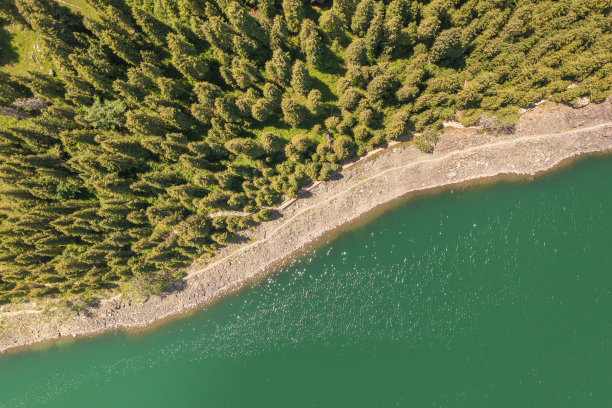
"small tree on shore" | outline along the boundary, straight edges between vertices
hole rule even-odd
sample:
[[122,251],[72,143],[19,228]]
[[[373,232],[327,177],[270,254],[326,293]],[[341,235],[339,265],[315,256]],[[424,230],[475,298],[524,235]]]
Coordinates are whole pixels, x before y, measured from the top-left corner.
[[413,141],[414,141],[415,145],[418,149],[424,153],[432,153],[435,147],[435,145],[438,139],[437,133],[433,130],[427,130],[414,137]]

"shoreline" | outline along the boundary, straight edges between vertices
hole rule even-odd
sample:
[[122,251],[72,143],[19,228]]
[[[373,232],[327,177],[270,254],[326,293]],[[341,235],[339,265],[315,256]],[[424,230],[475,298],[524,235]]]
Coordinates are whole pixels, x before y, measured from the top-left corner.
[[18,310],[24,304],[0,308],[0,353],[28,349],[37,344],[44,347],[61,339],[97,335],[117,330],[147,332],[172,319],[188,316],[195,311],[266,276],[278,266],[300,252],[335,236],[356,223],[365,222],[415,196],[481,182],[493,183],[506,179],[531,177],[583,157],[612,150],[612,97],[600,104],[591,104],[579,109],[547,102],[530,109],[522,115],[513,134],[494,135],[472,128],[446,127],[433,154],[424,154],[417,151],[413,144],[398,143],[347,166],[332,180],[317,184],[281,211],[281,215],[250,230],[239,232],[237,238],[210,260],[196,261],[188,270],[181,289],[137,304],[115,297],[103,300],[85,314],[76,315],[56,310],[44,311],[28,309]]

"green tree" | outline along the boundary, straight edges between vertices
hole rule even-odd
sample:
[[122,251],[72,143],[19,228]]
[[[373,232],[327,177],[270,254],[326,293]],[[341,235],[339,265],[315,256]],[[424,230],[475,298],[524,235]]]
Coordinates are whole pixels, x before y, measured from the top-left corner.
[[252,38],[258,41],[262,44],[266,42],[266,34],[258,23],[256,19],[249,14],[237,1],[231,1],[227,7],[226,14],[231,24],[235,31],[243,36]]
[[225,143],[225,148],[235,155],[244,155],[252,158],[256,158],[262,156],[265,152],[264,150],[255,140],[247,138],[237,138],[232,140]]
[[298,127],[301,123],[303,119],[303,110],[301,106],[297,102],[290,98],[283,98],[281,105],[284,121],[294,128]]
[[345,52],[345,57],[347,64],[355,66],[359,66],[367,64],[367,52],[366,45],[364,40],[360,38],[356,38],[347,48]]
[[322,31],[326,33],[332,38],[336,39],[342,36],[345,25],[343,17],[338,15],[337,11],[332,8],[324,11],[321,15],[319,19],[318,24]]
[[321,61],[322,45],[322,41],[315,24],[312,20],[305,19],[302,24],[299,37],[301,49],[305,56],[308,64],[315,66],[320,65]]
[[321,113],[322,107],[322,93],[317,89],[313,89],[308,93],[307,100],[307,107],[312,115],[317,116]]
[[275,50],[283,47],[286,42],[289,35],[289,31],[287,25],[283,16],[279,14],[274,17],[272,25],[270,32],[270,49]]
[[383,40],[385,31],[384,28],[384,4],[376,5],[374,16],[370,23],[369,27],[366,33],[364,38],[365,44],[368,54],[372,57],[378,56],[380,49],[381,44]]
[[251,116],[258,121],[262,122],[266,121],[273,112],[272,106],[270,102],[263,97],[255,102],[252,106],[251,111]]
[[342,135],[335,139],[333,143],[333,150],[338,160],[342,161],[354,155],[356,147],[354,141],[350,137]]
[[337,0],[332,3],[332,10],[341,18],[343,23],[347,26],[351,23],[351,16],[353,16],[355,9],[355,4],[356,4],[355,0]]
[[275,85],[271,83],[266,83],[264,86],[263,92],[265,100],[269,102],[272,110],[280,106],[282,94],[281,90]]
[[259,12],[263,15],[268,18],[273,18],[275,15],[275,5],[273,0],[257,0],[257,8]]
[[403,111],[398,111],[390,117],[385,127],[385,131],[387,135],[390,139],[397,139],[406,135],[409,130],[411,126],[410,116],[407,112]]
[[279,48],[274,50],[272,58],[265,64],[266,73],[269,77],[277,82],[282,85],[289,83],[291,72],[291,62],[290,57],[288,53],[284,52]]
[[198,100],[202,105],[209,106],[213,106],[216,99],[222,94],[222,90],[218,86],[211,83],[203,81],[204,82],[198,82],[194,84],[193,90]]
[[302,95],[306,95],[309,90],[311,78],[305,65],[301,60],[298,60],[293,64],[291,83],[292,88],[297,92]]
[[238,113],[234,102],[229,98],[225,96],[220,96],[215,101],[215,105],[216,114],[224,120],[228,122],[238,122],[239,120]]
[[432,153],[435,147],[435,145],[438,139],[436,132],[432,130],[428,130],[416,136],[415,136],[413,140],[417,148],[424,153]]
[[369,27],[374,15],[374,0],[360,0],[357,5],[355,13],[352,17],[351,28],[353,32],[360,37],[364,37]]
[[170,30],[170,28],[147,12],[139,8],[135,7],[131,9],[136,22],[152,43],[158,46],[162,46],[166,44],[166,38]]
[[297,33],[300,29],[304,17],[303,12],[302,4],[300,0],[282,0],[282,7],[287,27],[290,32]]
[[251,62],[243,58],[235,57],[232,61],[232,72],[233,78],[235,82],[239,87],[243,89],[247,88],[256,82],[258,78],[258,74],[257,67]]
[[201,29],[206,39],[217,51],[218,57],[222,57],[224,53],[230,53],[233,47],[233,31],[230,25],[225,22],[220,16],[213,16],[201,25]]
[[375,77],[370,82],[367,87],[367,97],[369,102],[373,105],[383,103],[393,97],[393,93],[395,89],[397,84],[395,78],[391,75],[387,74],[383,74]]
[[448,60],[453,61],[458,58],[463,54],[463,49],[461,35],[462,37],[461,29],[457,28],[453,28],[443,31],[437,36],[430,51],[430,62],[437,63],[444,60]]
[[98,98],[92,106],[88,108],[83,116],[83,120],[88,123],[92,127],[102,129],[113,130],[117,127],[123,125],[124,119],[124,113],[126,110],[125,104],[120,100],[115,100],[113,101],[107,100],[102,103]]
[[266,153],[271,154],[281,151],[284,147],[284,143],[283,139],[277,136],[271,132],[263,132],[260,138],[261,145],[266,152]]
[[352,111],[356,108],[363,95],[355,88],[348,88],[342,95],[339,101],[340,107],[347,110]]

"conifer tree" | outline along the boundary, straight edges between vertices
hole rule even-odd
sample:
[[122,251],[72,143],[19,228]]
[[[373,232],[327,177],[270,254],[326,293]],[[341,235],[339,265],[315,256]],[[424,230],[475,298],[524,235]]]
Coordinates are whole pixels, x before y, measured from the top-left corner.
[[342,95],[339,101],[340,106],[344,109],[351,111],[355,109],[359,102],[362,97],[361,93],[355,88],[348,88]]
[[269,154],[275,153],[281,151],[284,145],[283,139],[277,136],[271,132],[265,132],[260,136],[262,148]]
[[390,139],[397,139],[401,137],[406,135],[411,125],[409,115],[406,111],[399,111],[390,117],[388,122],[385,127],[385,131]]
[[244,155],[251,158],[255,158],[259,157],[265,153],[263,149],[255,140],[246,138],[237,138],[225,143],[225,148],[235,155]]
[[273,109],[280,106],[282,94],[281,90],[275,85],[271,83],[265,83],[263,91],[264,97],[271,105]]
[[366,45],[364,40],[360,38],[356,38],[347,48],[345,53],[345,57],[347,64],[357,66],[363,65],[367,63],[367,54]]
[[265,64],[266,73],[268,76],[280,84],[283,85],[289,82],[290,77],[291,73],[291,65],[290,58],[288,53],[284,52],[279,48],[274,50],[272,58]]
[[215,101],[215,106],[216,114],[224,120],[228,122],[238,122],[239,120],[238,113],[236,109],[235,103],[226,96],[220,96]]
[[251,116],[258,121],[263,122],[268,119],[272,112],[272,108],[271,103],[264,98],[260,98],[252,105],[251,112]]
[[236,32],[245,37],[254,39],[262,44],[267,43],[266,39],[266,35],[264,31],[258,23],[256,19],[246,12],[246,10],[240,4],[235,1],[231,1],[227,7],[226,14],[235,32]]
[[442,60],[453,60],[461,56],[463,49],[461,37],[461,30],[458,28],[453,28],[443,31],[438,35],[429,53],[431,62],[436,63]]
[[202,24],[201,29],[204,34],[207,41],[215,48],[224,53],[227,53],[231,51],[233,46],[233,30],[230,25],[225,22],[221,17],[215,16],[206,21]]
[[310,87],[310,76],[307,69],[305,65],[301,60],[297,60],[293,65],[291,81],[291,85],[294,90],[300,94],[305,96],[308,92]]
[[287,25],[283,16],[279,14],[274,17],[273,22],[270,33],[270,42],[269,44],[271,49],[275,50],[283,47],[287,40],[289,33]]
[[152,43],[158,46],[162,46],[166,44],[166,38],[171,29],[162,22],[151,15],[147,12],[137,7],[133,7],[132,11],[136,22]]
[[303,119],[303,115],[302,108],[297,102],[290,98],[283,98],[281,105],[283,116],[284,121],[292,127],[298,127],[301,123]]
[[208,82],[203,81],[195,83],[193,90],[200,103],[207,106],[213,106],[214,102],[217,97],[221,96],[222,90],[218,86]]
[[299,37],[300,39],[300,47],[306,58],[307,63],[314,66],[318,66],[321,62],[321,56],[322,50],[321,39],[317,29],[313,21],[308,19],[305,19],[302,24]]
[[335,0],[332,5],[332,10],[342,19],[343,23],[348,27],[351,22],[351,17],[353,16],[355,8],[355,0]]
[[374,57],[378,56],[380,45],[383,39],[384,33],[384,19],[385,11],[383,3],[375,6],[375,11],[374,16],[365,35],[365,43],[367,51],[370,56]]
[[365,36],[366,33],[369,27],[374,14],[374,0],[359,0],[354,15],[352,16],[351,27],[353,33],[361,37]]
[[257,0],[257,8],[260,13],[267,18],[273,18],[275,15],[275,5],[273,0]]
[[322,103],[322,93],[317,89],[313,89],[308,93],[307,100],[307,105],[308,109],[312,115],[317,116],[321,113]]
[[258,74],[257,67],[252,63],[248,60],[243,58],[235,57],[232,62],[232,75],[234,80],[238,87],[243,89],[247,88],[256,82],[258,78]]
[[302,24],[303,16],[303,11],[302,4],[300,0],[282,0],[282,7],[284,16],[287,26],[288,30],[293,33],[297,33],[299,31]]
[[337,11],[333,8],[324,11],[321,15],[319,19],[318,23],[322,30],[328,34],[331,38],[336,39],[340,37],[343,33],[344,25],[345,25],[343,17],[339,16]]
[[209,70],[207,63],[196,55],[195,47],[189,42],[185,36],[177,34],[170,33],[167,37],[168,46],[172,54],[172,60],[175,67],[187,78],[191,81],[199,81],[203,80],[205,75]]

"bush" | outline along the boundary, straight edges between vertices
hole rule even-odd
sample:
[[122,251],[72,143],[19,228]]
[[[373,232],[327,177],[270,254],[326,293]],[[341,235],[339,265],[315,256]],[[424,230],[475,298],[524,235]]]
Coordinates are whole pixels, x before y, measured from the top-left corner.
[[124,122],[124,113],[126,110],[125,104],[120,100],[115,100],[113,101],[107,100],[102,103],[97,98],[93,105],[86,109],[82,119],[91,126],[96,129],[113,130],[120,126],[122,126]]
[[418,149],[424,153],[432,153],[434,149],[436,143],[438,139],[437,133],[432,130],[427,130],[416,136],[415,136],[413,140],[415,145]]
[[148,299],[153,296],[158,296],[162,294],[170,288],[174,282],[182,277],[182,273],[180,272],[173,273],[169,271],[162,271],[160,272],[153,272],[137,275],[122,287],[124,296],[128,296],[133,301],[139,302]]
[[225,143],[225,148],[231,152],[236,155],[244,155],[249,157],[256,158],[264,154],[265,151],[255,140],[247,138],[236,138],[238,139],[233,139]]

